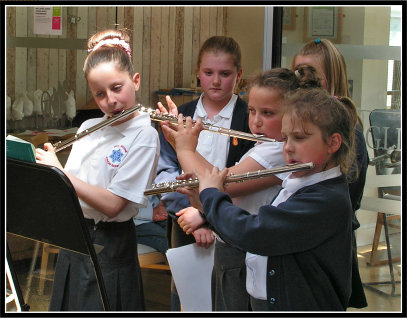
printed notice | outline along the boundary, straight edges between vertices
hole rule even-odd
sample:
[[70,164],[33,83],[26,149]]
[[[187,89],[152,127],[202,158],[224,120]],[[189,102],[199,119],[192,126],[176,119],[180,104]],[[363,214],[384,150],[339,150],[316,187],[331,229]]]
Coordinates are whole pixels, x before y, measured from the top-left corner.
[[43,6],[39,7],[34,7],[34,34],[51,35],[62,35],[62,7]]
[[331,7],[330,8],[322,7],[312,7],[312,36],[316,36],[335,37],[335,8]]

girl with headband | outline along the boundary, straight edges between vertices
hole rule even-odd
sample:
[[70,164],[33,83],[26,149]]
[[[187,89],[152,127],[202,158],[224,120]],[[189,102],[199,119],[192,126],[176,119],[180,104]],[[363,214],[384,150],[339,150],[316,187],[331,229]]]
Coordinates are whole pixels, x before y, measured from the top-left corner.
[[[133,220],[140,208],[146,206],[147,200],[143,193],[146,187],[150,186],[155,175],[159,154],[159,140],[157,131],[152,127],[149,114],[140,114],[136,112],[83,138],[74,143],[67,164],[63,168],[56,156],[51,144],[44,144],[45,151],[37,148],[36,153],[37,162],[55,166],[65,173],[72,183],[77,193],[92,242],[101,248],[97,254],[106,288],[110,310],[119,311],[138,311],[145,310],[140,268],[138,260],[136,229]],[[82,124],[78,131],[83,131],[113,115],[136,105],[136,93],[140,85],[140,74],[134,71],[131,61],[130,37],[124,30],[105,30],[94,35],[88,41],[88,54],[83,69],[88,85],[95,101],[105,115],[101,118],[89,119]],[[61,249],[58,257],[50,307],[50,311],[98,311],[104,310],[90,257]]]

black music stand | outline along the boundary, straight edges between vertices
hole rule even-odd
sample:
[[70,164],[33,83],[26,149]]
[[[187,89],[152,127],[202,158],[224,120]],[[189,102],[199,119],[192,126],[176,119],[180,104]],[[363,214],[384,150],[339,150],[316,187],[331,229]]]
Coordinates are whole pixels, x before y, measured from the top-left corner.
[[95,250],[90,238],[76,192],[68,178],[58,168],[7,158],[7,166],[6,171],[7,177],[6,200],[7,204],[6,219],[6,231],[16,235],[53,245],[65,249],[84,254],[89,255],[93,264],[103,306],[106,311],[110,309],[102,274]]
[[[375,166],[377,175],[401,174],[401,167],[400,156],[393,158],[392,154],[397,153],[401,154],[401,123],[400,110],[386,109],[376,109],[371,112],[369,118],[375,158],[371,160]],[[387,254],[387,262],[389,266],[390,276],[390,281],[369,282],[362,284],[367,288],[382,295],[389,296],[400,296],[396,292],[396,285],[401,282],[395,280],[393,268],[393,262],[401,258],[393,258],[391,248],[389,232],[389,227],[400,228],[398,224],[393,224],[389,221],[400,219],[400,215],[388,215],[382,212],[378,212],[376,229],[370,255],[370,262],[367,263],[371,265],[376,265],[375,258],[380,235],[381,227],[383,227],[385,232],[385,239]],[[386,187],[379,187],[378,192],[380,198],[386,198],[396,200],[401,200],[400,186],[390,186]],[[386,293],[375,287],[379,285],[391,285],[391,293]]]

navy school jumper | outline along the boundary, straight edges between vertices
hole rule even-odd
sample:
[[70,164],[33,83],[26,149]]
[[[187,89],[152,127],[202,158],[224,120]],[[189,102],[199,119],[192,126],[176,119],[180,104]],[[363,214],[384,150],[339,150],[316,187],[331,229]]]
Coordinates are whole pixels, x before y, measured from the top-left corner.
[[256,254],[268,256],[267,273],[267,298],[270,311],[331,311],[346,310],[351,292],[351,278],[352,260],[351,256],[352,222],[353,211],[349,196],[346,177],[342,175],[300,189],[287,200],[276,207],[269,205],[261,207],[258,215],[253,215],[232,204],[231,198],[226,194],[214,188],[208,188],[201,192],[200,197],[206,218],[215,232],[219,234],[224,241],[243,250]]

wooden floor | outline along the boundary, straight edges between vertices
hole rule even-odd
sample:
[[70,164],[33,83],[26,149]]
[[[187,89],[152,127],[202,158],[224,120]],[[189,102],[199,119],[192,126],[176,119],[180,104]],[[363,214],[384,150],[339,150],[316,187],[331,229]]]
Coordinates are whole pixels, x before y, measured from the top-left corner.
[[[368,304],[366,308],[359,309],[353,308],[349,308],[348,311],[373,312],[401,312],[401,298],[400,294],[401,286],[398,282],[395,286],[395,290],[394,294],[398,294],[400,296],[387,296],[392,294],[392,284],[384,284],[372,285],[380,291],[373,291],[365,287],[364,288]],[[372,266],[368,265],[369,257],[369,252],[371,249],[371,245],[358,247],[358,255],[359,269],[362,281],[365,284],[371,282],[390,282],[390,272],[389,265],[387,264]],[[393,270],[395,281],[401,282],[401,262],[393,263]],[[386,252],[384,243],[379,245],[379,250],[384,254]],[[389,295],[382,295],[381,292],[388,294]]]
[[142,269],[142,274],[144,293],[145,297],[146,311],[170,311],[170,288],[171,276],[170,272],[165,270],[147,269]]
[[[143,284],[145,296],[146,311],[170,311],[170,282],[171,276],[169,271],[150,269],[142,269]],[[380,313],[389,312],[401,312],[401,296],[387,296],[365,288],[365,292],[368,300],[368,307],[361,309],[349,308],[348,311],[357,312],[376,312]],[[371,246],[367,246],[358,248],[359,256],[359,268],[363,282],[381,282],[390,280],[390,271],[388,265],[371,266],[367,265],[368,255],[366,252],[370,250]],[[32,288],[33,293],[28,302],[31,308],[30,311],[39,312],[47,310],[52,286],[52,282],[46,282],[45,286],[44,295],[39,295],[35,293],[38,282],[33,281]],[[26,274],[29,268],[29,262],[20,262],[17,266],[22,278],[19,279],[24,295],[25,288],[24,284],[27,276]],[[401,266],[399,262],[394,265],[394,274],[397,281],[401,281]],[[391,285],[384,285],[378,285],[379,289],[387,293],[391,293]],[[400,294],[400,284],[396,284],[396,294]],[[8,306],[7,311],[13,311],[13,308]]]

